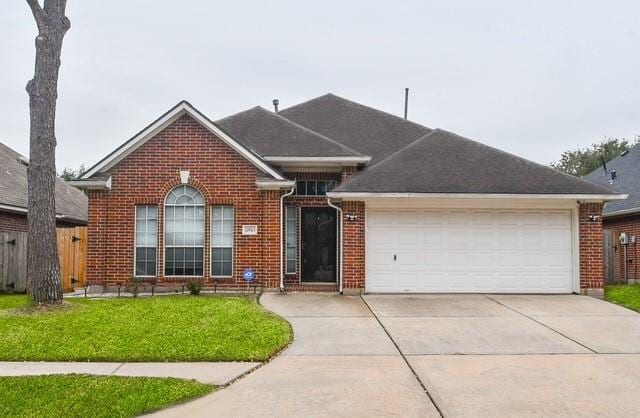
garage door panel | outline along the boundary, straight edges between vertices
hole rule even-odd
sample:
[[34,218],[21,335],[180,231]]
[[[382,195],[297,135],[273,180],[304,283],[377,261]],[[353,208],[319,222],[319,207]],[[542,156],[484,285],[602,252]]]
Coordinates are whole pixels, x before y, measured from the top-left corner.
[[[373,211],[367,213],[367,292],[485,292],[508,293],[568,293],[572,292],[573,263],[571,211],[565,210],[422,210]],[[398,256],[393,262],[393,254]]]

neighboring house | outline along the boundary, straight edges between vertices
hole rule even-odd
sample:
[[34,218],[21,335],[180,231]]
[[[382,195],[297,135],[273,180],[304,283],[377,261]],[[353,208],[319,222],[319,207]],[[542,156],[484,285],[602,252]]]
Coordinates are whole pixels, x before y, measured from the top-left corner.
[[[29,160],[0,142],[0,240],[0,291],[9,290],[24,291],[26,287],[26,239],[28,228],[28,194],[27,171]],[[58,248],[61,264],[61,274],[64,290],[71,290],[74,286],[82,283],[84,279],[84,252],[86,228],[88,220],[88,200],[86,195],[60,178],[56,178],[55,191],[56,218],[58,241]]]
[[243,287],[245,270],[252,269],[258,282],[269,288],[381,292],[447,292],[570,293],[602,288],[601,211],[603,202],[625,197],[602,187],[442,130],[434,129],[328,94],[275,113],[256,107],[213,122],[188,103],[181,102],[88,170],[76,185],[89,192],[89,281],[113,286],[136,276],[164,285],[179,285],[191,278],[203,278],[208,285]]
[[625,279],[625,245],[619,242],[620,233],[627,234],[626,256],[626,279],[640,279],[639,253],[637,244],[640,239],[640,145],[636,145],[630,150],[613,159],[584,177],[587,180],[604,186],[618,192],[628,194],[628,198],[620,201],[611,201],[606,203],[603,210],[603,230],[610,232],[610,238],[612,242],[612,255],[617,258],[610,263],[606,263],[607,267],[605,272],[611,281],[619,281]]

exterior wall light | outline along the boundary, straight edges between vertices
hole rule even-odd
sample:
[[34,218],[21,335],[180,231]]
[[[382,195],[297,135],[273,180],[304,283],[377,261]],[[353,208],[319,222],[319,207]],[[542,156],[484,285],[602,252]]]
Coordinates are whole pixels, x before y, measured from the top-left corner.
[[600,218],[599,215],[589,215],[588,217],[589,221],[593,222],[597,222],[599,219]]
[[354,214],[346,214],[345,216],[347,220],[352,221],[353,221],[357,220],[358,216]]

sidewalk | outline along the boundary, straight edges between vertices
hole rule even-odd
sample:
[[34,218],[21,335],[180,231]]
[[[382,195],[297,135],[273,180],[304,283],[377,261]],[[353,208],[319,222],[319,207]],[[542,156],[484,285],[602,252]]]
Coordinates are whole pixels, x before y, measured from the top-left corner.
[[111,362],[107,363],[77,362],[0,362],[0,376],[14,376],[60,374],[82,374],[105,375],[140,377],[172,377],[184,379],[193,379],[203,383],[219,386],[227,384],[248,372],[258,367],[261,363],[253,362],[207,362],[185,363],[119,363]]

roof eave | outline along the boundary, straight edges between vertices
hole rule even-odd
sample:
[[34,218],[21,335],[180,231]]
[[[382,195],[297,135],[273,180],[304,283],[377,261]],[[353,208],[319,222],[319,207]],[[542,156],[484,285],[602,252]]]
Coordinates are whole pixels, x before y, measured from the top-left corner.
[[290,189],[296,186],[296,181],[285,180],[287,181],[267,180],[257,180],[256,185],[258,189],[265,190],[275,190]]
[[79,189],[84,190],[111,190],[111,176],[106,179],[102,180],[90,180],[92,179],[84,180],[77,180],[69,181],[68,184]]
[[335,167],[352,166],[356,166],[366,164],[371,161],[371,157],[367,156],[322,157],[289,156],[264,156],[263,159],[268,162],[279,165],[294,166],[313,166],[317,167],[322,166],[331,166]]
[[368,199],[383,198],[411,198],[416,199],[425,198],[490,199],[539,199],[576,200],[588,202],[602,202],[616,200],[622,200],[627,198],[628,194],[518,194],[496,193],[409,193],[403,192],[399,193],[391,192],[349,192],[334,191],[326,193],[329,198],[353,199],[364,198]]
[[621,210],[605,213],[603,215],[604,218],[615,218],[630,215],[635,215],[640,214],[640,206],[635,208]]

